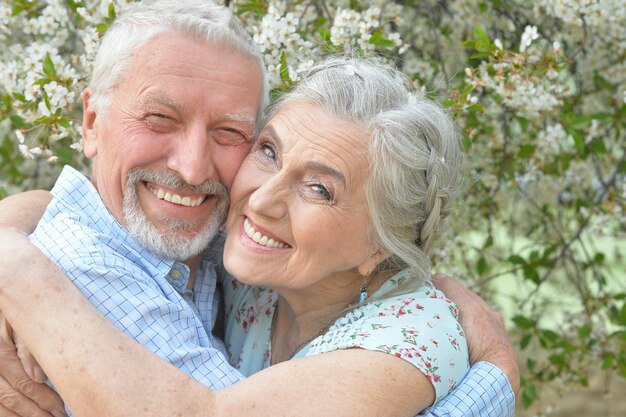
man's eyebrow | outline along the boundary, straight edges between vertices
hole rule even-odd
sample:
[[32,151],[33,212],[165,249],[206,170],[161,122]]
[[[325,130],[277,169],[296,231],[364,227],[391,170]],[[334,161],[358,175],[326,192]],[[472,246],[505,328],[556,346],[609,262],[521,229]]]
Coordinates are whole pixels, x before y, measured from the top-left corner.
[[162,94],[158,93],[150,93],[145,96],[141,101],[141,105],[160,104],[172,108],[176,110],[180,111],[184,110],[184,103]]
[[251,128],[254,128],[256,122],[255,118],[249,115],[241,114],[226,114],[225,117],[226,120],[234,121],[243,122],[250,125]]
[[[327,165],[317,162],[312,161],[308,161],[305,165],[307,168],[325,174],[330,175],[336,178],[341,181],[344,186],[346,185],[346,181],[344,175],[339,171]],[[264,129],[265,131],[269,132],[270,135],[277,144],[280,149],[282,146],[282,142],[280,138],[276,132],[271,125],[267,125]]]

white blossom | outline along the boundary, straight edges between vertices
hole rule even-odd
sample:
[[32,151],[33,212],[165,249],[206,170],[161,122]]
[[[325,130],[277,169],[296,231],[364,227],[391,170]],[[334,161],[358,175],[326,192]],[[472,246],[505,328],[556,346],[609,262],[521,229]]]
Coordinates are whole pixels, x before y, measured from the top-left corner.
[[520,52],[525,52],[527,48],[531,45],[532,41],[536,40],[539,36],[537,32],[537,26],[526,26],[523,34],[522,35],[519,48]]

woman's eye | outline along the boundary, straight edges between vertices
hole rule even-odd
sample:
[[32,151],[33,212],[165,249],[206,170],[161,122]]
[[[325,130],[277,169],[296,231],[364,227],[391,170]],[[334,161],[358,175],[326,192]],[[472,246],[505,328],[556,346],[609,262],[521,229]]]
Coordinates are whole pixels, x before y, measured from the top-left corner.
[[260,147],[262,152],[268,157],[273,160],[277,159],[276,158],[276,155],[274,150],[270,145],[266,144],[262,144]]
[[321,196],[325,199],[330,201],[331,199],[332,201],[332,196],[328,190],[323,185],[319,184],[315,184],[311,186],[311,187],[313,191]]

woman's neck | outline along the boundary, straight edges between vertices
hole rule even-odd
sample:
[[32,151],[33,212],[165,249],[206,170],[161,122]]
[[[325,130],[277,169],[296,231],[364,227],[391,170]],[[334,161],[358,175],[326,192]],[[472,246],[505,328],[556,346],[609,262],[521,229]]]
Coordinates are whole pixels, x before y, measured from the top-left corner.
[[359,302],[359,295],[365,283],[368,294],[370,294],[377,290],[386,279],[380,277],[365,279],[357,273],[341,277],[330,277],[319,282],[312,286],[299,290],[277,288],[279,299],[272,323],[271,336],[272,348],[271,365],[290,359],[303,347],[317,337],[325,333],[332,324],[340,317],[345,314],[346,309]]

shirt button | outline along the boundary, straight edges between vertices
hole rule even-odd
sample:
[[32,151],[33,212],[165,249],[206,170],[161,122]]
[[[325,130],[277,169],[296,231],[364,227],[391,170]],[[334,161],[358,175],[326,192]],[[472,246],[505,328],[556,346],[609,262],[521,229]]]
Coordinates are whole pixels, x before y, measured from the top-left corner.
[[169,273],[169,274],[172,279],[177,280],[181,278],[182,277],[182,273],[179,271],[175,269]]

